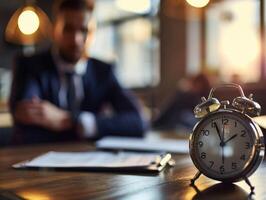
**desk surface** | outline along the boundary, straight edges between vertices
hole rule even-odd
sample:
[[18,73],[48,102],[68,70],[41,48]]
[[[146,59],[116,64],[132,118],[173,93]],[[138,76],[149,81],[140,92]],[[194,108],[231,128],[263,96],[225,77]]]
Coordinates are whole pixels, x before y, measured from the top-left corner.
[[0,112],[0,128],[8,128],[12,127],[13,123],[12,117],[10,113],[6,112]]
[[[62,151],[85,151],[95,148],[87,143],[66,143],[64,144],[56,144],[7,148],[0,150],[0,189],[4,192],[8,191],[18,195],[26,199],[38,200],[85,199],[146,199],[144,200],[168,199],[248,199],[250,191],[249,187],[243,182],[238,183],[235,185],[223,185],[202,176],[196,183],[198,188],[194,188],[189,185],[191,177],[197,172],[193,166],[188,155],[173,155],[178,164],[174,167],[165,169],[163,172],[154,175],[144,174],[129,174],[90,172],[56,171],[50,170],[16,170],[11,168],[12,164],[25,160],[30,159],[40,154],[51,150]],[[266,172],[266,166],[264,162],[258,170],[250,179],[255,188],[255,193],[252,198],[257,199],[261,199],[265,198],[266,192],[265,186]]]

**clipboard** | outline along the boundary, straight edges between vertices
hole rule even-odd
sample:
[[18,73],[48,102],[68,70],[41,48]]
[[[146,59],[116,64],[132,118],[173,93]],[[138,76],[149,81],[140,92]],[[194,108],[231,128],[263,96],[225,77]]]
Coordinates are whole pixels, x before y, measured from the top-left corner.
[[133,172],[156,173],[162,171],[171,161],[171,154],[167,153],[166,154],[152,153],[126,152],[111,152],[101,151],[79,152],[59,152],[51,151],[36,157],[30,160],[23,161],[12,165],[13,168],[18,169],[38,169],[43,168],[56,170],[87,171],[95,171],[118,172]]

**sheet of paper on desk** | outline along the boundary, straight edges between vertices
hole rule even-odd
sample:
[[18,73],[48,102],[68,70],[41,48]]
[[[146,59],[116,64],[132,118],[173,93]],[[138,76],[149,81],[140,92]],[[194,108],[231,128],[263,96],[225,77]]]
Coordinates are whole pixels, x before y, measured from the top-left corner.
[[134,150],[155,151],[162,151],[176,153],[188,153],[189,151],[189,145],[188,140],[184,140],[164,139],[143,139],[124,137],[105,137],[97,142],[96,145],[97,148],[108,149],[119,149]]
[[39,156],[29,161],[23,162],[13,165],[14,168],[32,167],[63,168],[85,168],[90,167],[101,168],[99,167],[105,168],[128,167],[143,167],[148,166],[152,164],[160,162],[160,154],[150,153],[146,154],[141,153],[123,152],[117,152],[119,153],[111,152],[96,151],[94,152],[57,152],[51,151],[47,153]]

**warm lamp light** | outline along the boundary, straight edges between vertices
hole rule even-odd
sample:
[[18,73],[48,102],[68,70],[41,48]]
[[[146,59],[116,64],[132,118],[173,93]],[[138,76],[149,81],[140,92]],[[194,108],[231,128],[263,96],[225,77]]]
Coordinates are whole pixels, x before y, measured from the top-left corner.
[[51,34],[51,23],[49,19],[45,13],[38,7],[37,6],[32,4],[28,4],[28,5],[22,7],[15,11],[15,13],[14,13],[9,21],[5,31],[5,39],[9,42],[17,44],[26,45],[33,45],[43,40],[50,38]]
[[35,33],[38,29],[40,24],[40,21],[38,16],[32,9],[31,11],[31,7],[26,7],[23,12],[19,15],[18,22],[18,26],[21,32],[26,35],[30,35]]
[[199,8],[205,7],[209,2],[211,0],[186,0],[188,4],[189,4],[194,7]]
[[43,193],[38,192],[40,191],[21,191],[23,192],[19,192],[19,195],[24,198],[26,199],[39,200],[51,200],[51,196],[50,198],[47,194]]
[[115,3],[115,4],[119,9],[124,10],[130,12],[141,14],[149,12],[151,8],[151,0],[116,0]]

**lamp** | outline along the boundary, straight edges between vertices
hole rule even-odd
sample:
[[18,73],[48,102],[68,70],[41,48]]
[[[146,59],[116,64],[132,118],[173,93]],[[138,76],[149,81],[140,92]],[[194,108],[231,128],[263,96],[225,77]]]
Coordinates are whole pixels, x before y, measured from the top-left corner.
[[7,25],[5,32],[5,37],[6,41],[17,44],[23,45],[27,45],[29,46],[41,42],[41,41],[51,37],[51,23],[47,15],[38,7],[34,4],[34,1],[26,1],[25,5],[16,10],[15,12],[10,19]]
[[129,0],[116,0],[115,3],[117,7],[123,10],[130,12],[141,14],[149,12],[151,8],[151,0],[133,0],[135,1]]
[[189,4],[194,7],[199,8],[201,8],[207,6],[207,4],[208,4],[210,0],[186,0],[188,4]]

